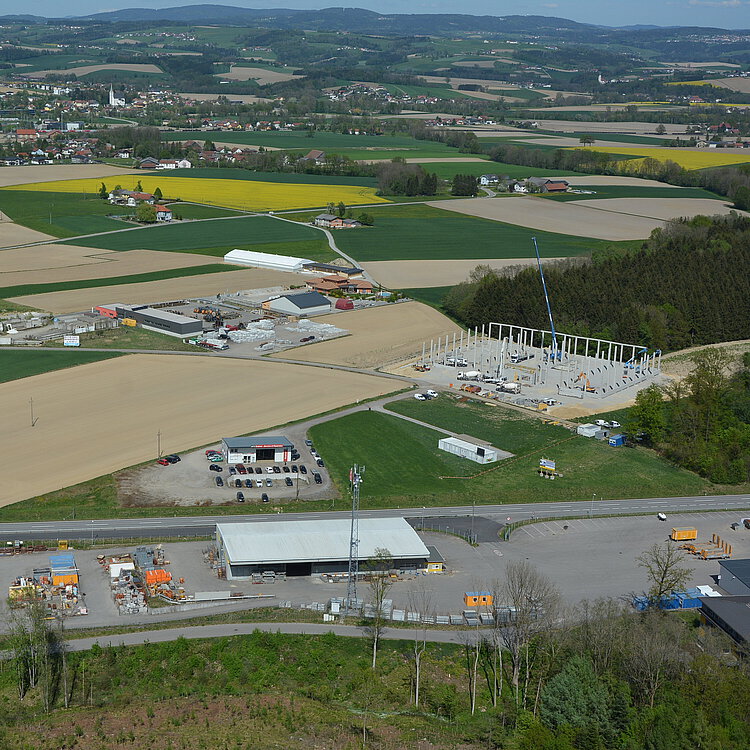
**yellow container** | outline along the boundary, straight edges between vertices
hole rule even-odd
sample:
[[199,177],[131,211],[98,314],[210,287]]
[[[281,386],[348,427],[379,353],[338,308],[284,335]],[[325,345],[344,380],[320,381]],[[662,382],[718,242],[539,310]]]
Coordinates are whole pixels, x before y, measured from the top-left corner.
[[673,528],[670,537],[673,541],[688,541],[697,539],[698,533],[697,528],[687,527],[683,527],[681,528]]
[[127,326],[132,327],[136,327],[138,322],[134,319],[130,318],[124,318],[121,320],[121,324]]

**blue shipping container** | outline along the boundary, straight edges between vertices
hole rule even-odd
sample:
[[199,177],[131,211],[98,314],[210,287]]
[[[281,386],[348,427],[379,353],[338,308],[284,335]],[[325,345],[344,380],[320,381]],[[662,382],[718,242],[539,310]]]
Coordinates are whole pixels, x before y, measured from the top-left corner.
[[622,434],[616,434],[608,438],[608,444],[613,447],[621,447],[625,445],[625,436]]

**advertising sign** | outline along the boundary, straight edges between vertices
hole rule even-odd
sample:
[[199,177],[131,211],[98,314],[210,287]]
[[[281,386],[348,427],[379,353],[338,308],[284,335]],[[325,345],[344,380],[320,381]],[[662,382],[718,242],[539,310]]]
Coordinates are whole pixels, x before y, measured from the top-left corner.
[[65,347],[76,347],[80,346],[80,337],[77,335],[65,335],[63,342]]

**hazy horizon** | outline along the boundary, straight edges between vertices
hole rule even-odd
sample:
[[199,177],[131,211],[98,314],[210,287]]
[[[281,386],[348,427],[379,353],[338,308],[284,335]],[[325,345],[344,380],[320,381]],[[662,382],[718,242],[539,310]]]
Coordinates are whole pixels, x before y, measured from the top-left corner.
[[[509,1],[467,0],[458,6],[448,0],[418,0],[407,7],[398,0],[370,0],[366,2],[355,2],[343,7],[357,7],[385,13],[461,13],[475,15],[536,15],[560,17],[580,22],[612,26],[647,25],[672,26],[698,26],[731,29],[750,29],[750,0],[661,0],[654,2],[640,0],[624,3],[613,0],[526,0],[517,4]],[[0,15],[26,13],[51,17],[83,15],[122,9],[147,7],[154,9],[205,3],[168,0],[135,1],[79,0],[75,5],[75,15],[69,5],[65,9],[66,13],[60,14],[61,6],[56,0],[38,0],[33,7],[19,8],[18,4],[0,0]],[[317,9],[329,7],[342,7],[333,2],[323,2],[312,0],[259,0],[252,2],[231,1],[205,4],[228,5],[245,8],[268,8]]]

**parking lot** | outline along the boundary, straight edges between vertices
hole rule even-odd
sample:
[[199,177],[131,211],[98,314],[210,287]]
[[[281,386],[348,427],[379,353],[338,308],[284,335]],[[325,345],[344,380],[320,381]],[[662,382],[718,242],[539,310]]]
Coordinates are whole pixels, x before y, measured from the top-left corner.
[[294,443],[300,459],[291,459],[287,462],[259,461],[253,464],[227,464],[226,460],[213,462],[208,460],[206,450],[221,451],[218,444],[180,455],[180,462],[162,465],[157,462],[121,472],[117,477],[119,492],[124,504],[141,506],[163,504],[181,506],[238,503],[238,493],[242,493],[242,503],[267,503],[272,505],[298,499],[307,500],[330,497],[336,493],[325,466],[319,466],[310,446],[299,440]]

